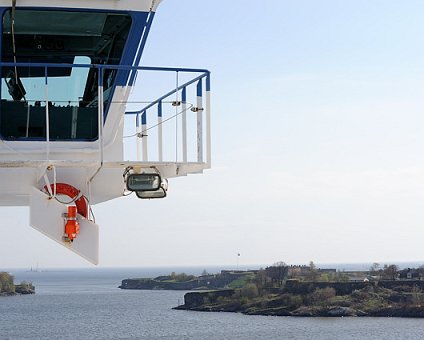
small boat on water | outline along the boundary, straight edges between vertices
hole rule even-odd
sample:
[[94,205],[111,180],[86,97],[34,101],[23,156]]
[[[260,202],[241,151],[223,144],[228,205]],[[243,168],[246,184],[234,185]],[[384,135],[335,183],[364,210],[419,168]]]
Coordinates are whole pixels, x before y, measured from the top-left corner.
[[[92,205],[134,193],[140,199],[164,198],[167,194],[169,178],[201,172],[211,167],[210,88],[210,71],[202,69],[139,66],[155,14],[160,0],[66,0],[60,1],[0,0],[1,29],[0,172],[0,206],[29,206],[31,226],[93,263],[99,263],[99,228],[94,219]],[[147,92],[149,96],[157,86],[157,79],[163,80],[165,75],[169,75],[169,88],[154,98],[140,98]],[[144,84],[145,80],[152,80],[152,85]]]

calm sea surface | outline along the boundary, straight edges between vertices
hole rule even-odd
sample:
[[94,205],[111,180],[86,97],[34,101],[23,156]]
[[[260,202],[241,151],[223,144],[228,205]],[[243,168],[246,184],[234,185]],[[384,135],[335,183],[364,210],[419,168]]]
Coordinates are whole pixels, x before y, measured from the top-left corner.
[[231,313],[210,313],[178,311],[170,309],[182,302],[184,292],[172,291],[137,291],[121,290],[117,288],[123,278],[153,276],[170,272],[166,270],[138,269],[106,269],[62,270],[43,272],[12,271],[18,283],[23,280],[31,281],[36,285],[37,295],[0,298],[0,339],[238,339],[419,339],[424,338],[424,319],[372,318],[301,318],[250,316]]

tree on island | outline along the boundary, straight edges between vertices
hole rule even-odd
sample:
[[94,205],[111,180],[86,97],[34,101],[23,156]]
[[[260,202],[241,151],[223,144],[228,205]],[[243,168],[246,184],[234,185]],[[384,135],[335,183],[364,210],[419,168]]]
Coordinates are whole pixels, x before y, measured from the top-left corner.
[[287,279],[288,275],[288,267],[286,263],[282,261],[281,261],[274,263],[272,266],[265,268],[266,276],[270,278],[272,283],[278,287],[282,287],[285,280]]
[[376,262],[374,262],[370,268],[369,270],[371,275],[376,277],[377,278],[381,277],[380,276],[381,271],[380,264]]
[[187,275],[186,273],[182,273],[178,274],[174,272],[172,272],[170,276],[171,279],[177,282],[186,282],[194,279],[196,277],[193,275]]
[[393,264],[389,265],[385,264],[383,270],[383,279],[390,280],[396,280],[398,276],[398,268],[397,266]]
[[258,290],[259,295],[262,295],[262,292],[264,288],[267,288],[269,278],[268,278],[266,270],[262,268],[260,268],[255,275],[255,276],[252,281],[255,283]]
[[349,279],[349,275],[342,271],[338,270],[334,275],[334,281],[339,282],[347,282],[351,279]]
[[318,271],[316,267],[316,266],[313,261],[310,261],[309,266],[308,279],[312,282],[316,282],[318,277]]
[[256,297],[259,295],[259,291],[258,288],[255,283],[248,283],[243,287],[241,288],[240,293],[241,297],[245,297],[251,299]]
[[422,264],[421,266],[417,268],[417,272],[419,273],[419,277],[421,281],[424,277],[424,267]]
[[420,307],[422,302],[423,302],[423,294],[421,289],[416,285],[415,284],[412,288],[411,293],[411,303],[415,306],[416,306]]
[[0,272],[0,293],[12,293],[15,291],[14,280],[13,276],[6,272]]

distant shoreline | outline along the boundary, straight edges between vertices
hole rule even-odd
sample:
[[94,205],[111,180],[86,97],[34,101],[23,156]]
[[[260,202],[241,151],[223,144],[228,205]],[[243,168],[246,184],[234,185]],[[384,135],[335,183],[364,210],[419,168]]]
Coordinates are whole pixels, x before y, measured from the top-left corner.
[[119,288],[124,289],[149,290],[200,290],[223,289],[227,287],[231,287],[234,288],[243,286],[247,281],[254,277],[257,270],[243,271],[235,271],[221,270],[220,274],[210,274],[205,271],[200,276],[188,275],[184,273],[178,274],[174,272],[169,275],[164,275],[153,278],[154,279],[148,278],[124,279],[119,287]]

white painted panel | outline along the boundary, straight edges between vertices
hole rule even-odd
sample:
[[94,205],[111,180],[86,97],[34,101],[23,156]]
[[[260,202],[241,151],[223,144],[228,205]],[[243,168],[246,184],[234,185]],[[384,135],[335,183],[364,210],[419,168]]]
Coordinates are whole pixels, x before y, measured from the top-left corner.
[[[59,1],[55,0],[40,0],[36,1],[30,0],[19,0],[17,3],[17,7],[47,7],[51,8],[53,7],[76,8],[104,9],[125,10],[129,10],[148,11],[151,9],[155,12],[161,0],[84,0],[86,1],[78,0],[63,0]],[[0,0],[0,7],[10,7],[12,1]]]
[[99,229],[98,225],[78,215],[78,221],[80,225],[80,232],[72,244],[63,241],[64,231],[64,220],[62,214],[67,212],[67,205],[61,203],[54,199],[50,199],[47,195],[35,188],[32,188],[30,200],[30,225],[35,229],[84,258],[88,261],[96,265],[99,263]]

